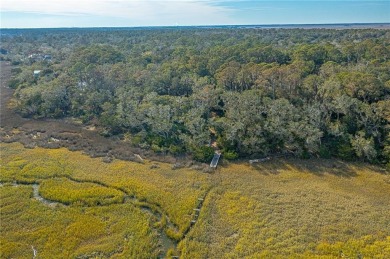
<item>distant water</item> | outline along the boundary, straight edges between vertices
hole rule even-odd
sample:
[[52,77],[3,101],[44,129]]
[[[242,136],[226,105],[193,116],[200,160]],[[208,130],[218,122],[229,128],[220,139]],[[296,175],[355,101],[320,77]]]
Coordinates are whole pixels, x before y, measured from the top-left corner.
[[335,24],[282,24],[260,25],[224,25],[216,26],[218,25],[212,26],[188,26],[188,28],[218,28],[222,29],[227,28],[238,29],[242,28],[247,29],[263,29],[274,28],[289,29],[291,28],[295,29],[299,28],[304,29],[313,29],[317,28],[334,29],[347,29],[351,28],[355,29],[364,28],[383,28],[390,29],[390,23],[339,23]]
[[0,32],[2,36],[3,35],[11,34],[17,34],[29,31],[98,31],[118,31],[137,30],[141,30],[178,29],[182,30],[183,29],[279,29],[347,29],[366,29],[370,28],[377,29],[390,29],[390,23],[336,23],[334,24],[282,24],[260,25],[226,25],[194,26],[155,26],[133,27],[88,27],[58,28],[42,28],[28,29],[1,28]]

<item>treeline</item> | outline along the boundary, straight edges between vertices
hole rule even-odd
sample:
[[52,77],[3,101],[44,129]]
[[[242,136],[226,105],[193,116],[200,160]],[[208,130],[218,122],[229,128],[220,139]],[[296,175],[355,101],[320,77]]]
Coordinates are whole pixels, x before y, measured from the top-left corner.
[[[58,118],[69,116],[80,118],[85,123],[95,123],[101,126],[103,135],[119,135],[128,140],[134,145],[160,152],[174,154],[191,153],[196,160],[207,161],[213,153],[209,142],[215,139],[225,158],[254,157],[283,153],[290,153],[300,157],[320,156],[354,160],[358,159],[385,164],[390,162],[390,31],[386,30],[264,29],[137,29],[139,30],[31,31],[3,37],[1,46],[8,51],[2,58],[11,60],[16,66],[10,86],[14,87],[20,113],[27,117],[51,117]],[[35,52],[53,55],[52,61],[37,61],[26,56]],[[33,77],[32,70],[41,70],[39,77]]]

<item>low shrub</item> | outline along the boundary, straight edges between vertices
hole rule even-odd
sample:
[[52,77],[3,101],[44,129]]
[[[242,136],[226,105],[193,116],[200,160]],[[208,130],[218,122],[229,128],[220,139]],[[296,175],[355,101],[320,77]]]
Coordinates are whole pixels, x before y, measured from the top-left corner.
[[194,160],[201,162],[210,162],[214,155],[214,149],[208,146],[202,146],[202,147],[195,149],[194,153],[193,151],[193,156]]
[[238,156],[237,152],[233,151],[224,151],[223,154],[223,158],[227,160],[234,160],[238,158]]

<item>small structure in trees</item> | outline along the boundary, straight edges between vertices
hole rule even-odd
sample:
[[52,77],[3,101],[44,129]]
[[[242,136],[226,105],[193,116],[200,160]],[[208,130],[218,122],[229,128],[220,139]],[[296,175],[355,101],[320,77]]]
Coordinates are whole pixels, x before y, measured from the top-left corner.
[[32,54],[28,55],[28,59],[32,62],[36,62],[41,61],[43,60],[43,56],[41,54],[37,53],[30,53]]
[[34,78],[39,78],[40,74],[41,74],[41,70],[34,70],[33,73]]
[[47,61],[51,61],[52,60],[52,56],[49,54],[47,54],[43,56],[43,60]]

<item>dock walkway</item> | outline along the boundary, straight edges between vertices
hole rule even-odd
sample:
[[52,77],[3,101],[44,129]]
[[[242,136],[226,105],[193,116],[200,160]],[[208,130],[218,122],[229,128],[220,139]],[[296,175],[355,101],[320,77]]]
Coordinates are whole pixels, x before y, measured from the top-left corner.
[[221,154],[220,152],[215,152],[214,156],[210,164],[211,169],[212,168],[216,168],[218,164],[218,162],[220,158]]

